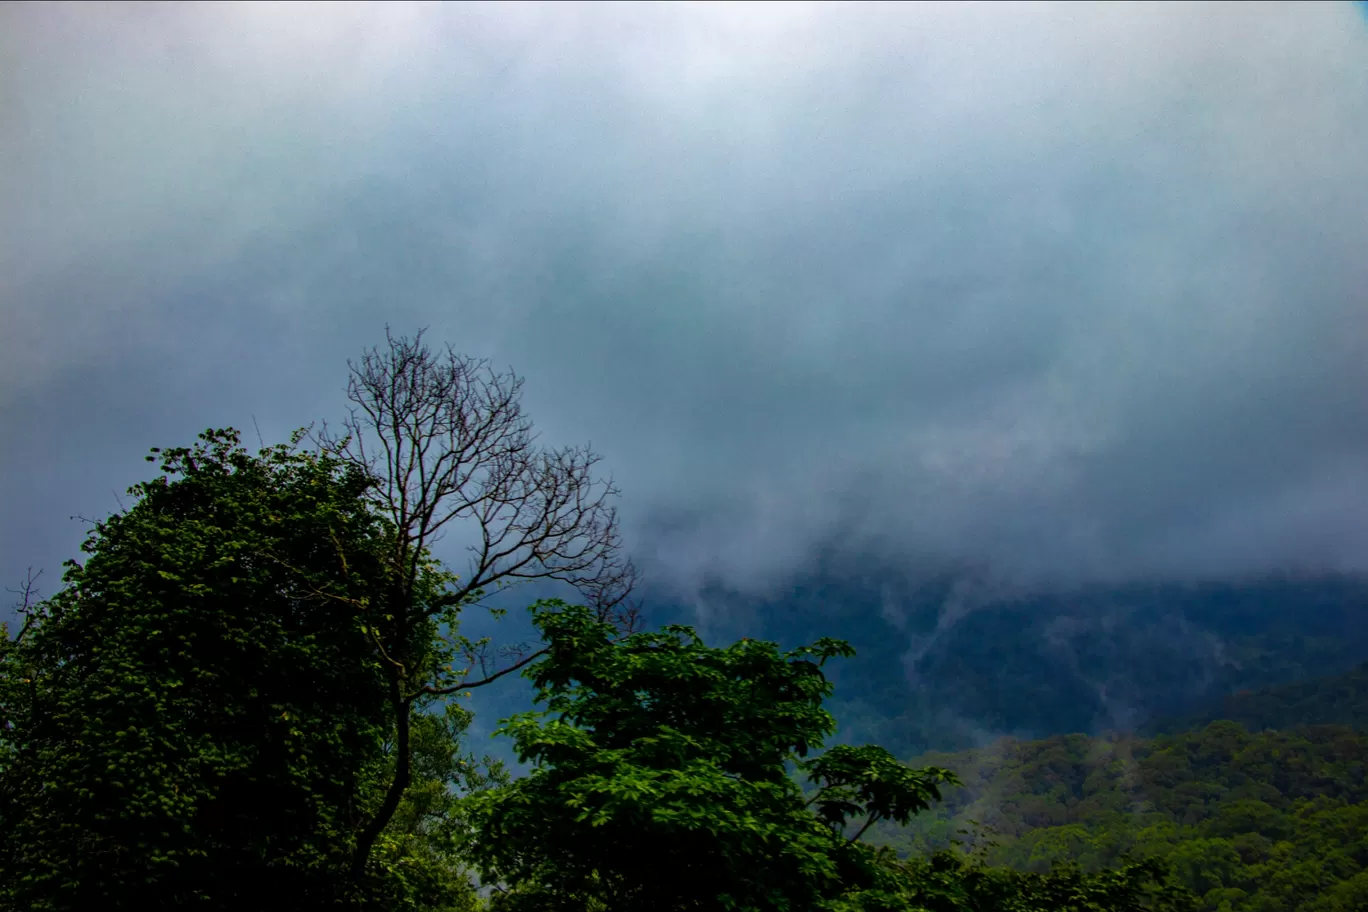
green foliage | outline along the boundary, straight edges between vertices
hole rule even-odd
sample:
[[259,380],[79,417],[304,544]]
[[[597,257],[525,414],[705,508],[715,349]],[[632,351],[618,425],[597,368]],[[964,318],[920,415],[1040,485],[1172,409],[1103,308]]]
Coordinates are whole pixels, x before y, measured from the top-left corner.
[[906,879],[906,908],[920,912],[1143,912],[1190,912],[1196,907],[1192,895],[1182,887],[1165,882],[1169,871],[1161,861],[1124,861],[1118,868],[1089,874],[1073,864],[1062,864],[1043,874],[990,867],[953,852],[941,851],[924,858],[913,859],[900,867]]
[[[890,851],[861,843],[860,833],[879,820],[903,824],[941,798],[940,788],[957,780],[944,768],[907,768],[881,748],[838,746],[807,760],[835,727],[821,703],[833,689],[821,669],[828,658],[852,654],[846,643],[828,639],[785,653],[772,643],[744,640],[725,648],[707,648],[687,626],[620,638],[585,609],[546,601],[534,607],[534,619],[550,646],[548,656],[527,670],[546,709],[506,721],[522,759],[536,764],[527,778],[471,798],[471,858],[497,887],[494,909],[684,909],[975,912],[1182,910],[1192,907],[1186,890],[1162,883],[1166,871],[1156,862],[1136,862],[1097,874],[1066,867],[1040,875],[993,868],[949,851],[899,864]],[[806,795],[790,772],[804,773],[811,787]]]
[[[790,652],[754,639],[708,648],[688,626],[624,635],[599,612],[551,600],[532,608],[547,649],[524,670],[545,709],[505,721],[531,774],[519,780],[462,749],[471,712],[448,701],[488,645],[459,635],[459,615],[482,591],[456,579],[381,512],[368,472],[335,451],[299,452],[299,440],[249,456],[230,429],[160,454],[162,477],[133,487],[134,506],[95,526],[57,596],[26,608],[22,631],[0,635],[0,910],[339,909],[375,912],[472,912],[485,906],[469,881],[472,866],[495,888],[492,910],[724,909],[847,912],[1185,912],[1337,912],[1363,908],[1368,886],[1365,737],[1335,727],[1253,735],[1231,722],[1155,742],[1075,736],[905,765],[880,746],[822,746],[835,730],[826,660],[854,654],[846,642],[824,638]],[[974,837],[968,854],[950,848],[956,829],[979,818],[1004,835],[1000,844]],[[963,770],[967,794],[941,793],[961,781],[947,766]]]
[[[801,764],[820,785],[816,795],[807,801],[785,765],[797,763],[833,731],[834,720],[820,705],[832,688],[820,669],[827,658],[851,654],[847,645],[830,639],[782,654],[774,644],[745,640],[726,648],[709,648],[686,626],[616,638],[614,629],[585,608],[545,601],[534,608],[534,619],[550,648],[547,656],[526,670],[547,710],[515,717],[506,723],[522,760],[536,764],[530,776],[474,798],[472,856],[488,878],[503,885],[495,905],[508,908],[815,909],[882,882],[873,851],[838,832],[850,815],[899,814],[924,802],[944,775],[934,769],[906,776],[890,768],[891,758],[875,749],[840,754],[827,764]],[[824,818],[810,812],[808,804],[821,805]]]
[[932,802],[941,800],[939,782],[958,783],[943,769],[916,770],[903,765],[884,749],[876,746],[855,747],[839,744],[813,760],[801,765],[819,787],[817,796],[811,800],[819,818],[837,832],[844,832],[849,821],[863,817],[867,822],[860,832],[882,819],[905,825],[918,813],[929,809]]
[[[381,556],[394,536],[364,499],[372,480],[332,455],[280,446],[252,456],[239,447],[236,431],[207,431],[196,446],[160,452],[162,476],[132,488],[133,507],[96,525],[84,545],[87,563],[68,562],[65,589],[32,609],[23,641],[4,638],[0,674],[0,908],[32,910],[285,907],[321,908],[344,898],[342,871],[357,828],[374,802],[393,718],[386,713],[386,688],[361,614],[383,606],[389,588]],[[403,894],[382,885],[424,866],[405,848],[396,848],[368,890],[390,896]],[[442,802],[422,797],[444,774],[439,762],[410,797],[410,832]]]
[[[930,750],[959,750],[982,746],[986,731],[1030,740],[1068,732],[1097,733],[1187,711],[1206,697],[1346,671],[1368,659],[1368,625],[1362,624],[1362,608],[1368,600],[1368,580],[1361,576],[1296,579],[1262,578],[1217,585],[1115,585],[1028,596],[978,594],[956,573],[935,581],[903,575],[893,568],[870,567],[854,576],[833,564],[816,563],[780,594],[763,600],[718,588],[707,590],[709,600],[725,607],[712,622],[717,636],[754,636],[791,645],[828,632],[838,605],[841,634],[859,651],[859,658],[831,671],[837,689],[829,706],[840,721],[841,742],[881,744],[902,759]],[[944,609],[968,594],[975,607],[944,626]],[[1297,723],[1350,723],[1346,716],[1326,713],[1313,717],[1286,716]],[[910,667],[904,662],[910,636],[928,646]],[[1230,715],[1222,711],[1172,731],[1187,730]],[[652,609],[686,617],[688,608],[656,605]]]
[[896,848],[902,854],[926,854],[948,845],[954,832],[974,820],[994,830],[998,842],[975,841],[987,862],[1029,872],[1043,872],[1060,863],[1078,863],[1085,872],[1119,864],[1127,856],[1164,861],[1170,870],[1170,880],[1200,896],[1199,908],[1213,912],[1278,912],[1361,909],[1359,894],[1368,865],[1368,737],[1344,727],[1314,726],[1294,731],[1252,733],[1229,721],[1213,723],[1203,730],[1147,741],[1128,738],[1094,739],[1075,735],[1034,742],[1007,742],[956,756],[933,754],[921,759],[957,769],[967,786],[901,832],[877,831],[870,840]]
[[[419,713],[414,716],[412,735],[414,781],[377,844],[372,866],[378,874],[370,879],[366,906],[373,910],[407,910],[429,912],[465,912],[479,907],[468,868],[459,850],[470,826],[463,811],[461,796],[509,783],[509,776],[500,763],[461,750],[462,738],[472,719],[471,711],[450,702],[439,713]],[[377,804],[393,774],[393,744],[387,744],[387,761],[371,771],[369,796]]]

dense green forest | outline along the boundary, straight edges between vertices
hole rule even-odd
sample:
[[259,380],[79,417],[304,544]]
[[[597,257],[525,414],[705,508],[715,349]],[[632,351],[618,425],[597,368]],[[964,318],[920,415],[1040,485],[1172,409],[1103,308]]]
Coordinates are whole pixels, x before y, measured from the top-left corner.
[[1368,908],[1368,736],[1347,726],[1322,725],[1253,733],[1233,721],[1215,721],[1202,730],[1154,738],[1065,736],[1026,742],[1006,740],[986,748],[955,754],[928,753],[913,763],[933,763],[955,771],[965,785],[903,831],[883,830],[873,839],[904,854],[926,854],[960,841],[977,849],[989,863],[1025,870],[1045,870],[1059,861],[1075,861],[1085,870],[1104,868],[1127,856],[1162,859],[1172,867],[1172,878],[1202,898],[1200,908],[1214,912],[1279,912],[1297,910],[1351,910]]

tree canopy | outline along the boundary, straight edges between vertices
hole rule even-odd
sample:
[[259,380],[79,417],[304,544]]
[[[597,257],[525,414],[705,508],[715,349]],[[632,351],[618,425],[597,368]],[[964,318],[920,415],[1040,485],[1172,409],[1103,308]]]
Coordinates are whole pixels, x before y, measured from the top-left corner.
[[[95,525],[83,547],[87,561],[67,563],[66,587],[49,600],[26,607],[26,624],[1,654],[0,901],[21,909],[245,908],[253,903],[288,901],[293,908],[325,908],[349,896],[431,894],[434,871],[415,872],[415,859],[389,850],[390,868],[372,872],[369,887],[343,878],[358,833],[373,814],[395,762],[386,682],[365,623],[365,610],[383,612],[390,577],[383,559],[395,533],[365,498],[373,480],[332,453],[277,446],[249,456],[232,430],[210,430],[193,447],[154,451],[164,475],[131,488],[132,508]],[[444,780],[485,781],[466,757],[455,760],[456,736],[469,718],[458,713],[421,722],[422,756],[430,762],[409,803]],[[410,806],[396,830],[416,831],[450,810],[429,799],[425,808]],[[412,654],[432,653],[431,629],[413,631]]]

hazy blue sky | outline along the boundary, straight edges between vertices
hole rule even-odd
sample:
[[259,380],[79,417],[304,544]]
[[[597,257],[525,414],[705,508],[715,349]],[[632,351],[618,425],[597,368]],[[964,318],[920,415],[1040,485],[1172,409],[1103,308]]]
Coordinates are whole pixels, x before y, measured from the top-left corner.
[[592,442],[620,483],[630,543],[653,581],[687,594],[707,579],[761,592],[807,564],[820,545],[917,570],[966,565],[1027,582],[1226,575],[1282,568],[1368,570],[1368,20],[1353,3],[783,4],[6,4],[0,7],[0,576],[10,585],[33,563],[55,578],[84,533],[71,514],[105,515],[147,470],[147,447],[185,443],[206,426],[260,427],[269,444],[306,422],[343,415],[346,362],[394,326],[514,368],[527,378],[526,404],[548,443]]

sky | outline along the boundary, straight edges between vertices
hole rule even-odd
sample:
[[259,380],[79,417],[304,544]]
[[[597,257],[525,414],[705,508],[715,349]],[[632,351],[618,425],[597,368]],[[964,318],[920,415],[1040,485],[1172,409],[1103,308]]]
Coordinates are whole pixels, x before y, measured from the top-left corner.
[[524,405],[549,445],[591,443],[618,484],[626,541],[650,585],[685,599],[709,585],[757,594],[777,590],[825,553],[927,575],[958,568],[1027,586],[1368,569],[1368,14],[1356,3],[922,3],[386,4],[11,3],[0,6],[0,577],[8,587],[40,567],[49,593],[92,519],[117,510],[126,487],[148,477],[147,448],[185,444],[206,427],[234,426],[274,444],[305,423],[344,416],[347,363],[394,328],[512,368],[526,379]]

